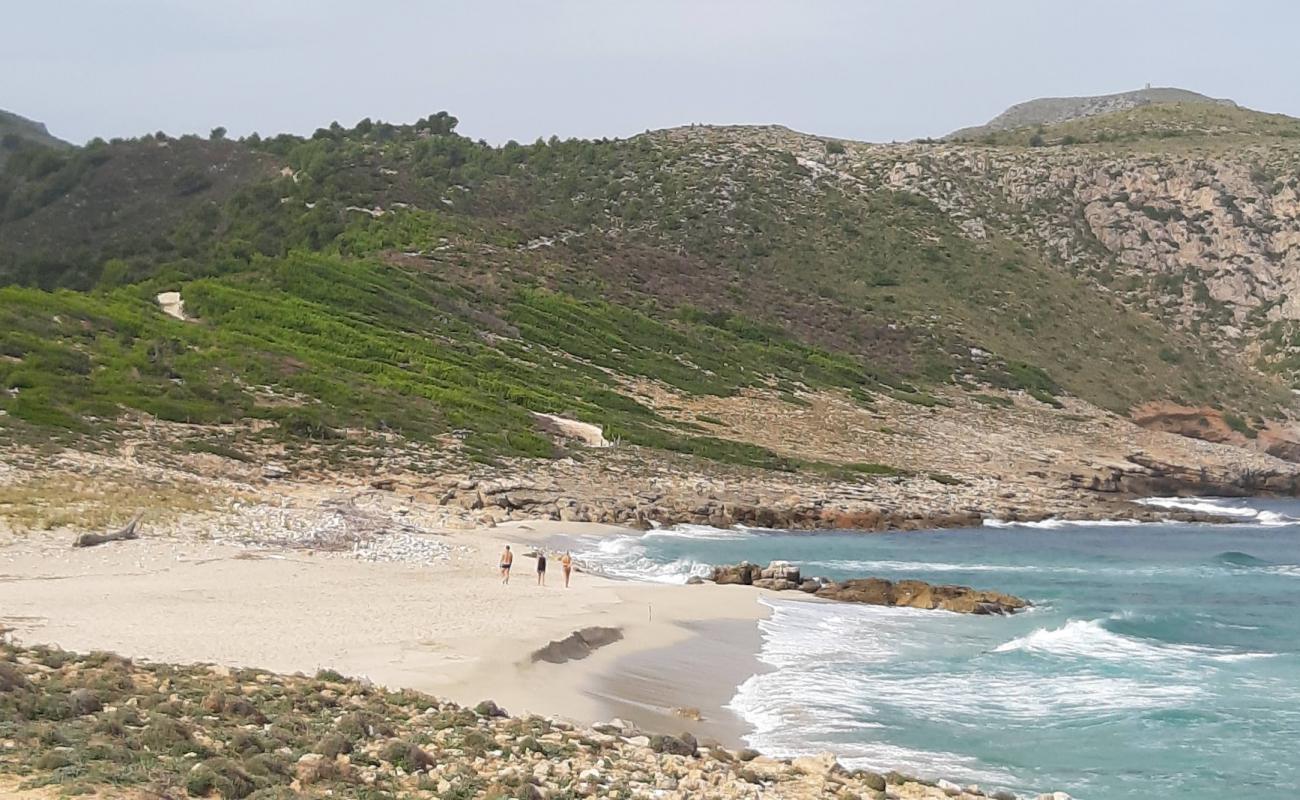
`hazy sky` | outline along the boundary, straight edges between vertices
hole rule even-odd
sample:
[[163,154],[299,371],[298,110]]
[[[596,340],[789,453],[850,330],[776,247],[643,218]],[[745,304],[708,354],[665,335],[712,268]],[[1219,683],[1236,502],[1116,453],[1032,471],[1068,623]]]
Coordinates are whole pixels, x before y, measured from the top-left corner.
[[496,142],[551,136],[613,137],[692,122],[784,124],[802,131],[867,140],[910,139],[981,123],[1015,102],[1039,96],[1107,93],[1152,85],[1174,85],[1232,99],[1251,107],[1300,116],[1300,4],[1290,0],[1221,2],[1116,0],[858,0],[549,0],[545,2],[444,2],[405,0],[46,0],[6,4],[0,48],[0,107],[46,122],[54,134],[75,141],[164,130],[173,135],[225,125],[232,134],[311,131],[336,119],[348,125],[364,117],[405,123],[444,108],[460,118],[462,133]]

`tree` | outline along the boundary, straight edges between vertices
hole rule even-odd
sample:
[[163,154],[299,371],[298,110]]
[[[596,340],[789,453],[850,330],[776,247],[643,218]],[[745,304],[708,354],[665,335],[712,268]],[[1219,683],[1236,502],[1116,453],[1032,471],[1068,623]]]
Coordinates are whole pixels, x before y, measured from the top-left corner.
[[127,284],[130,279],[131,267],[127,262],[121,259],[110,259],[103,264],[96,288],[109,289]]
[[210,141],[220,141],[225,139],[227,134],[227,129],[222,126],[217,126],[210,131]]

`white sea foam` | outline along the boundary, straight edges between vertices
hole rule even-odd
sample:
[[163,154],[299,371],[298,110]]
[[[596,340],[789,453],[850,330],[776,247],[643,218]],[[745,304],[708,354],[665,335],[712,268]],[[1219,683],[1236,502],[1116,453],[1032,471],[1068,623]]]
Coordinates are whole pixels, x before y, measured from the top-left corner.
[[1094,566],[1088,567],[1057,565],[934,562],[922,561],[829,559],[801,562],[805,574],[815,574],[819,570],[830,570],[858,574],[872,574],[882,572],[916,573],[933,572],[974,572],[1050,574],[1059,575],[1095,575],[1146,577],[1182,575],[1213,575],[1217,568],[1207,565],[1179,566],[1155,565],[1126,567]]
[[1023,652],[1074,659],[1093,659],[1121,664],[1143,663],[1167,670],[1192,670],[1198,666],[1198,661],[1229,662],[1273,657],[1273,653],[1241,653],[1213,647],[1163,642],[1117,633],[1107,629],[1102,620],[1071,620],[1061,627],[1037,629],[1027,635],[1016,638],[994,648],[995,653]]
[[683,524],[665,528],[655,528],[639,535],[631,535],[585,541],[586,547],[582,548],[577,555],[586,566],[597,572],[616,577],[666,583],[683,583],[691,576],[708,577],[712,571],[711,565],[689,559],[681,559],[666,563],[655,560],[648,555],[647,542],[658,539],[688,539],[713,541],[736,540],[758,535],[757,529],[734,528],[725,529],[704,525]]
[[750,529],[738,527],[724,529],[706,525],[681,524],[666,528],[658,528],[646,533],[645,537],[681,538],[707,540],[731,540],[745,538],[752,535],[758,529]]
[[1248,518],[1257,516],[1260,512],[1254,508],[1230,505],[1225,501],[1214,498],[1154,497],[1136,500],[1137,504],[1172,510],[1181,510],[1225,516],[1240,517]]
[[1132,519],[1073,520],[1069,519],[1051,518],[1035,521],[1012,521],[993,518],[985,518],[982,523],[984,527],[1003,529],[1010,528],[1025,528],[1049,530],[1055,530],[1072,527],[1118,527],[1148,524]]
[[755,728],[748,741],[762,751],[783,757],[834,750],[846,766],[883,770],[904,767],[930,775],[954,776],[987,784],[1013,786],[1022,782],[1012,773],[965,754],[911,749],[887,740],[902,716],[938,726],[985,726],[990,718],[1034,725],[1153,709],[1183,708],[1193,704],[1203,691],[1193,680],[1165,672],[1158,677],[1123,676],[1093,671],[1070,671],[982,661],[961,652],[969,647],[969,620],[919,610],[862,606],[834,606],[795,600],[765,599],[773,613],[760,623],[764,641],[760,657],[771,669],[742,682],[729,706]]
[[869,573],[884,571],[907,572],[1053,572],[1083,574],[1091,571],[1080,567],[1043,567],[1035,565],[1010,565],[979,563],[965,563],[883,560],[833,560],[802,561],[805,573],[815,572],[817,568],[849,572]]
[[1123,663],[1134,660],[1151,661],[1185,657],[1189,653],[1179,652],[1180,646],[1159,644],[1115,633],[1106,629],[1099,620],[1071,620],[1059,628],[1039,628],[1026,635],[1010,640],[994,648],[994,652],[1005,653],[1017,651],[1077,658],[1090,658]]
[[577,557],[584,566],[595,572],[616,577],[664,583],[682,583],[692,576],[707,576],[712,573],[710,565],[687,559],[682,559],[666,563],[657,561],[648,556],[644,541],[645,537],[659,535],[659,531],[653,531],[643,536],[621,536],[594,541],[591,547],[579,550]]
[[1225,498],[1152,497],[1138,500],[1139,504],[1171,510],[1182,510],[1235,518],[1247,524],[1256,524],[1267,527],[1278,527],[1300,523],[1300,519],[1274,511],[1236,504],[1240,502]]

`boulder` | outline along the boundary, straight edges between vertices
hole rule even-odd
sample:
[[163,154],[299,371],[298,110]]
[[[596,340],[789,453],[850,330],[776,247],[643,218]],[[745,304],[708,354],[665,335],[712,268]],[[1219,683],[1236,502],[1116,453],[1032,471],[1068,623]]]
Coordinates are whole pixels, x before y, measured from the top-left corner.
[[713,581],[718,584],[728,584],[751,585],[755,579],[761,578],[761,569],[756,565],[745,561],[739,564],[715,567],[713,574]]
[[786,561],[771,561],[768,566],[762,570],[761,577],[765,579],[782,579],[797,584],[801,583],[800,569],[797,565],[793,565]]
[[23,673],[14,665],[6,662],[0,661],[0,692],[12,692],[29,687],[30,683]]
[[72,715],[77,717],[95,713],[101,710],[103,706],[101,702],[94,692],[87,689],[81,688],[71,692],[69,696],[69,707]]
[[695,756],[697,751],[697,745],[694,737],[688,734],[679,737],[668,735],[655,735],[650,738],[650,747],[654,752],[687,756]]
[[753,581],[752,585],[756,587],[776,591],[782,591],[796,589],[800,588],[799,584],[793,582],[782,578],[761,578]]
[[813,579],[806,579],[797,587],[802,591],[808,593],[815,593],[821,588],[822,584],[821,582]]
[[834,754],[828,752],[813,756],[807,756],[795,758],[792,763],[793,768],[805,774],[821,777],[825,777],[840,768]]
[[305,786],[327,780],[333,777],[335,773],[335,762],[318,753],[307,753],[300,757],[295,768],[295,778],[301,785]]
[[271,480],[278,480],[289,476],[290,472],[286,466],[277,462],[269,462],[264,464],[261,470],[262,477]]

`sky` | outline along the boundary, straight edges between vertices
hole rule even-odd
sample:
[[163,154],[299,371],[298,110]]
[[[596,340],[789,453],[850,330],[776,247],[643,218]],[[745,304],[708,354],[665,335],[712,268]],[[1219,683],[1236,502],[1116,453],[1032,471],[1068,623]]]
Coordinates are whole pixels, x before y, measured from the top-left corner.
[[408,0],[44,0],[12,4],[0,16],[0,107],[46,123],[53,134],[74,142],[163,131],[175,135],[225,126],[232,135],[311,132],[336,120],[348,126],[365,117],[401,123],[445,109],[460,119],[460,133],[495,143],[550,137],[618,137],[687,123],[780,124],[814,134],[872,141],[910,140],[984,122],[1014,103],[1036,97],[1104,94],[1154,85],[1187,88],[1263,110],[1300,116],[1299,3],[1283,0],[1200,1],[1026,0],[585,0],[436,2]]

